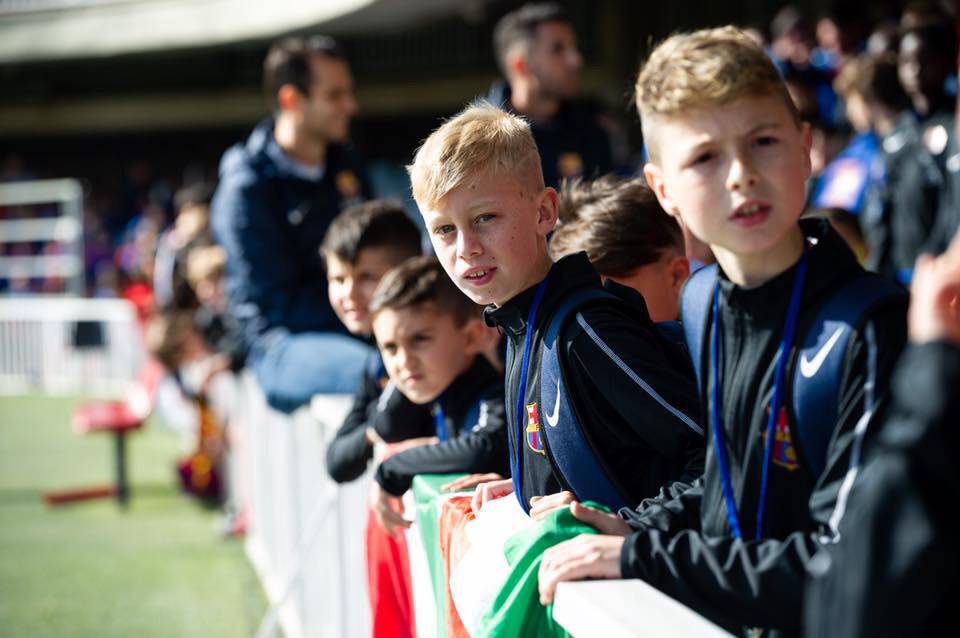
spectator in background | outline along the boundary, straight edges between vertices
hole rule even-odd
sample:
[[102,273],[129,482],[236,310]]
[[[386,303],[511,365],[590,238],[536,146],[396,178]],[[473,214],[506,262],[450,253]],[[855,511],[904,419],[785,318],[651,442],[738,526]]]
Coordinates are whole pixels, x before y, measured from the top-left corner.
[[[843,194],[843,175],[833,175],[835,184],[826,180],[831,176],[828,171],[814,198],[814,205],[823,208],[839,208],[853,212],[859,211],[860,223],[868,248],[866,267],[889,277],[906,281],[915,258],[930,233],[938,204],[941,181],[938,170],[922,142],[916,117],[909,110],[909,100],[899,84],[896,58],[893,54],[864,55],[845,65],[837,79],[837,89],[845,99],[847,116],[856,129],[862,132],[840,156],[834,172],[843,172],[845,163],[852,167],[855,160],[860,162],[862,185],[857,183],[848,167],[846,180],[849,193]],[[878,142],[876,159],[870,159],[870,139],[874,133]]]
[[173,226],[162,234],[158,241],[154,269],[154,290],[155,302],[158,308],[174,307],[180,309],[191,309],[197,306],[198,300],[187,280],[185,272],[185,263],[189,250],[193,247],[212,243],[209,233],[209,208],[213,193],[211,186],[204,183],[197,183],[179,188],[174,197],[174,203],[177,211]]
[[[896,58],[892,53],[884,56],[863,56],[849,60],[841,69],[833,86],[844,101],[846,118],[856,134],[837,157],[826,166],[816,183],[811,200],[811,207],[825,212],[834,227],[844,238],[863,263],[867,257],[867,249],[860,225],[860,219],[867,221],[870,215],[861,215],[867,202],[877,197],[884,186],[884,164],[880,144],[880,135],[887,135],[894,127],[898,117],[906,110],[907,100],[897,81]],[[874,248],[873,257],[889,252],[889,219],[883,220],[878,217],[870,230]]]
[[[830,63],[837,63],[828,56],[815,54],[815,31],[812,22],[794,6],[787,5],[777,12],[770,25],[771,41],[769,53],[788,85],[789,90],[805,120],[815,125],[822,122],[828,125],[834,125],[837,99],[832,87],[834,67]],[[798,101],[798,94],[803,98]]]
[[263,85],[274,115],[258,125],[246,141],[227,150],[220,165],[220,183],[212,203],[211,220],[214,236],[227,252],[227,288],[231,309],[243,327],[243,335],[250,352],[248,361],[271,407],[292,412],[319,392],[353,393],[358,383],[370,347],[345,335],[327,299],[326,279],[317,249],[331,221],[344,206],[365,199],[368,193],[360,162],[348,144],[349,124],[357,109],[349,66],[340,48],[330,37],[289,37],[272,45],[264,63]]
[[494,104],[525,117],[528,121],[540,154],[546,186],[559,186],[561,180],[582,177],[590,179],[610,171],[612,167],[610,140],[606,132],[600,125],[597,110],[574,100],[579,92],[580,72],[583,62],[571,21],[561,7],[553,3],[526,4],[501,18],[494,30],[494,49],[498,64],[506,82],[496,82],[486,98]]
[[[926,23],[905,30],[901,37],[899,51],[899,74],[900,82],[910,98],[915,112],[922,121],[942,126],[953,121],[954,100],[948,89],[948,82],[956,60],[957,48],[956,35],[947,23]],[[943,150],[945,138],[940,134],[936,140],[930,140],[931,152],[938,154],[935,149]]]

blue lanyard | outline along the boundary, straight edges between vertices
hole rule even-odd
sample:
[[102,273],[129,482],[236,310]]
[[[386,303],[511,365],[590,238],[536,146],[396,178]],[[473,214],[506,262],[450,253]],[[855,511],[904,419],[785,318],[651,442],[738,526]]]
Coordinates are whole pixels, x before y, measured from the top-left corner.
[[442,405],[444,399],[445,391],[438,398],[434,404],[433,414],[434,418],[435,433],[440,442],[444,442],[448,440],[448,436],[445,419],[444,411]]
[[526,513],[527,508],[524,504],[522,493],[522,459],[525,437],[525,399],[530,355],[532,347],[534,324],[538,310],[543,298],[552,271],[552,267],[546,277],[541,281],[536,290],[527,318],[526,328],[517,398],[516,417],[517,436],[515,453],[511,461],[512,480],[515,494],[522,508]]
[[[756,520],[756,539],[762,538],[770,460],[772,455],[777,419],[783,402],[784,380],[789,355],[794,339],[807,266],[807,254],[805,249],[795,271],[793,288],[789,304],[776,368],[772,401],[767,425],[762,468],[761,487]],[[714,381],[712,389],[712,424],[715,448],[729,524],[736,538],[742,538],[736,503],[733,490],[721,413],[721,373],[719,351],[719,334],[721,330],[721,316],[719,310],[719,284],[714,291],[712,311],[714,321],[712,333],[712,366],[714,373]]]

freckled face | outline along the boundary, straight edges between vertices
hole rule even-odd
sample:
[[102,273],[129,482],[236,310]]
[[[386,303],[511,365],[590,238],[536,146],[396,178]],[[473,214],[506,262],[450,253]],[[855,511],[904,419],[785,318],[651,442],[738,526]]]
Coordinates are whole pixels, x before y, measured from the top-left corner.
[[501,305],[540,280],[542,262],[546,257],[546,237],[556,222],[557,194],[553,189],[530,185],[535,181],[498,174],[472,177],[445,195],[436,206],[421,208],[436,253],[445,270],[458,287],[476,303]]

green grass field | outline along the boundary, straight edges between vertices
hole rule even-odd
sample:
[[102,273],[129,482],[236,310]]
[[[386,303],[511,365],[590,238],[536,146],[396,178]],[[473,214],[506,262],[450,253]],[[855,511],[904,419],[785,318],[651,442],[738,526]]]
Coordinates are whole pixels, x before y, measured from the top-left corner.
[[128,459],[132,490],[129,510],[121,512],[110,499],[47,508],[42,501],[43,491],[108,483],[112,475],[112,441],[105,435],[76,436],[69,429],[69,419],[77,399],[34,397],[0,398],[0,637],[187,637],[252,636],[266,608],[261,588],[246,558],[241,541],[218,536],[219,512],[205,509],[178,491],[173,463],[180,453],[174,434],[152,425],[129,437]]

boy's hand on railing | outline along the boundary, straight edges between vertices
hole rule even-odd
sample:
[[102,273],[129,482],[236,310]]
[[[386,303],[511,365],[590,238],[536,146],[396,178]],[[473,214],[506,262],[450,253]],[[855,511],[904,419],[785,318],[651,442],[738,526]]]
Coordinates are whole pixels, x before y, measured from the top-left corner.
[[960,346],[960,232],[958,232],[946,252],[936,258],[926,254],[919,256],[915,266],[911,289],[911,301],[908,316],[909,334],[911,341],[919,344],[944,339]]
[[600,534],[625,536],[631,534],[633,530],[621,517],[614,513],[610,513],[595,509],[584,505],[574,500],[570,505],[570,509],[573,516],[579,520],[590,525],[598,530]]
[[477,514],[486,502],[511,494],[513,491],[512,479],[502,479],[504,480],[493,481],[480,484],[477,486],[471,501],[471,509]]
[[529,514],[532,519],[536,521],[540,521],[552,512],[558,509],[565,508],[575,501],[575,497],[573,493],[568,491],[562,491],[557,493],[541,496],[535,496],[530,499],[530,506]]
[[483,473],[479,474],[471,474],[454,480],[445,484],[440,488],[444,492],[455,492],[467,490],[475,487],[483,483],[502,480],[504,478],[496,473]]
[[590,578],[617,579],[622,577],[620,566],[620,555],[624,540],[623,536],[581,534],[574,538],[559,544],[544,552],[538,574],[540,600],[541,604],[546,605],[553,602],[556,586],[560,582]]
[[396,538],[396,530],[401,529],[407,529],[412,525],[412,521],[403,518],[404,507],[401,499],[390,494],[374,481],[372,485],[372,507],[377,520],[387,531],[391,537]]
[[366,439],[369,444],[373,446],[385,446],[386,444],[384,440],[380,436],[373,427],[368,426],[365,430]]

